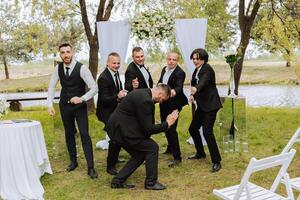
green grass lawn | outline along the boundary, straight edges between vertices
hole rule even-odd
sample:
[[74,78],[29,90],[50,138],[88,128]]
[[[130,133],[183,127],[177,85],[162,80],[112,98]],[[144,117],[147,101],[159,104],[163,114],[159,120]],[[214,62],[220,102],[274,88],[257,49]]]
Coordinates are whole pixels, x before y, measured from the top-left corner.
[[[145,168],[143,164],[127,181],[136,185],[135,189],[110,189],[111,176],[105,172],[107,151],[94,150],[95,167],[99,175],[99,179],[91,180],[87,175],[86,164],[81,146],[79,146],[79,167],[71,173],[67,173],[65,169],[69,162],[62,129],[58,128],[59,122],[59,118],[53,118],[48,116],[46,108],[40,107],[27,108],[20,112],[10,112],[4,117],[9,119],[18,118],[26,118],[40,121],[42,124],[51,165],[54,172],[54,175],[46,175],[41,178],[45,191],[44,199],[55,200],[73,200],[82,199],[86,200],[101,199],[175,199],[198,199],[202,200],[213,199],[217,199],[212,193],[212,189],[238,184],[251,157],[261,158],[279,153],[283,148],[300,124],[300,109],[278,108],[247,108],[247,131],[249,139],[249,153],[222,153],[222,170],[217,173],[210,173],[211,162],[209,155],[206,159],[199,161],[191,161],[186,158],[195,152],[194,147],[186,143],[186,140],[189,136],[188,131],[188,127],[191,120],[190,108],[186,106],[181,113],[178,126],[179,136],[183,160],[181,166],[171,169],[167,166],[172,156],[162,154],[166,147],[166,140],[163,134],[159,134],[152,137],[160,144],[159,167],[159,181],[168,185],[167,190],[161,191],[147,191],[143,189],[143,185],[145,176]],[[89,118],[90,133],[94,147],[97,141],[104,138],[103,124],[97,121],[95,114],[91,114]],[[266,186],[270,185],[277,172],[276,170],[272,170],[256,174],[251,181]],[[292,177],[296,176],[300,176],[300,153],[298,152],[289,170]],[[127,153],[122,151],[121,156],[127,159],[129,158]],[[278,191],[284,194],[282,185]],[[80,140],[77,136],[77,141],[79,144]],[[296,150],[300,150],[299,144]],[[123,165],[118,165],[119,169]]]

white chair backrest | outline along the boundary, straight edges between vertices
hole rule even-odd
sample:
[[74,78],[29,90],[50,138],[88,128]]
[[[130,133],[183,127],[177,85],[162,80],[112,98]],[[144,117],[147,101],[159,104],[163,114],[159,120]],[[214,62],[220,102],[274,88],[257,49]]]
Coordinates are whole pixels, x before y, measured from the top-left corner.
[[241,180],[239,188],[233,200],[237,200],[241,197],[240,196],[244,189],[246,189],[246,192],[248,199],[251,199],[251,192],[249,187],[248,186],[249,179],[251,175],[252,174],[258,171],[259,171],[271,168],[278,166],[282,166],[281,167],[272,185],[270,190],[274,193],[277,188],[281,179],[287,174],[286,172],[288,167],[292,160],[295,154],[296,151],[297,150],[293,149],[289,152],[285,153],[281,153],[281,154],[269,157],[258,160],[255,158],[251,158],[251,159],[247,168]]
[[287,152],[291,149],[294,144],[294,143],[299,142],[300,142],[300,126],[289,141],[288,143],[283,150],[282,153],[286,153]]

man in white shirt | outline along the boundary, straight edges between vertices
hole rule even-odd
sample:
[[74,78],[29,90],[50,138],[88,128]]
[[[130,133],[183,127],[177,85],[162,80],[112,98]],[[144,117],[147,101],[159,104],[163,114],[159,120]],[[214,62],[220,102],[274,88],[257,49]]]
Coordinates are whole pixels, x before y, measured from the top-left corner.
[[[180,112],[183,106],[187,105],[188,103],[187,97],[183,94],[183,88],[185,77],[185,73],[178,64],[179,59],[179,55],[175,52],[169,52],[167,55],[167,66],[162,69],[161,75],[158,83],[163,83],[169,85],[171,89],[171,95],[167,102],[160,103],[160,111],[161,121],[165,121],[167,117],[173,110],[177,110]],[[178,137],[177,128],[178,118],[175,123],[168,129],[165,132],[168,143],[167,149],[164,153],[173,155],[173,161],[169,165],[169,167],[173,167],[178,165],[182,162],[180,147]]]
[[[76,120],[80,133],[82,144],[88,167],[88,174],[92,179],[97,178],[98,175],[94,169],[94,164],[92,144],[88,129],[88,117],[86,101],[92,98],[98,91],[97,85],[93,78],[89,69],[79,62],[75,61],[73,58],[73,53],[72,46],[68,43],[62,43],[59,47],[60,56],[63,62],[56,66],[50,80],[48,91],[47,103],[48,105],[48,112],[51,116],[55,115],[55,111],[52,105],[55,93],[55,87],[59,80],[60,81],[62,88],[60,95],[59,107],[65,131],[65,137],[71,163],[67,167],[68,172],[72,171],[78,167],[75,137],[76,130],[75,121]],[[85,89],[86,84],[90,90],[86,93]]]

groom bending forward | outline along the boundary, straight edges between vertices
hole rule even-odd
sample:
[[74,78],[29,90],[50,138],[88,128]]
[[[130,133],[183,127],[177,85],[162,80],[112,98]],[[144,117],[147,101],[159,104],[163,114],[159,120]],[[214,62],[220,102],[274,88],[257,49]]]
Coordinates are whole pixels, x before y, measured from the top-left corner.
[[138,89],[133,91],[126,96],[112,114],[106,126],[107,132],[111,140],[122,146],[131,156],[130,160],[125,165],[120,171],[112,180],[111,185],[112,188],[131,188],[135,186],[125,183],[125,182],[130,175],[145,161],[146,169],[145,189],[154,190],[162,190],[167,188],[165,186],[157,181],[158,177],[158,145],[155,141],[151,139],[151,135],[157,133],[166,131],[171,125],[173,125],[178,117],[178,110],[174,111],[167,117],[165,121],[159,124],[154,124],[154,117],[155,103],[161,103],[169,98],[171,93],[169,85],[164,84],[160,84],[152,89]]

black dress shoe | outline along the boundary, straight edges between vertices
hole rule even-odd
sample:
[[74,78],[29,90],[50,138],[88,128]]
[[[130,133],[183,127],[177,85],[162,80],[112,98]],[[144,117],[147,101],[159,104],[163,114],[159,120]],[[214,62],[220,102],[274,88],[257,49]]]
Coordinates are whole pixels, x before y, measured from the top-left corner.
[[124,159],[118,159],[117,163],[125,163],[127,161]]
[[94,179],[98,178],[98,174],[97,173],[94,169],[95,168],[92,168],[88,169],[88,174],[91,179]]
[[107,174],[108,173],[111,175],[116,175],[118,173],[116,168],[114,167],[110,168],[109,169],[107,168],[106,172],[107,170]]
[[78,163],[76,162],[71,162],[68,166],[66,170],[69,172],[74,170],[78,167]]
[[212,166],[211,172],[214,172],[212,173],[217,172],[221,169],[221,164],[219,163],[213,163]]
[[148,190],[162,190],[166,189],[166,186],[158,182],[157,182],[154,184],[148,185],[150,184],[145,184],[145,189]]
[[189,158],[188,159],[192,160],[199,159],[206,158],[206,155],[200,155],[196,154],[192,156],[187,157]]
[[133,188],[136,186],[132,184],[120,183],[111,183],[111,188],[118,189],[123,188],[124,189],[128,189]]
[[181,159],[176,159],[174,160],[168,164],[168,167],[172,167],[171,168],[179,165],[182,161]]

